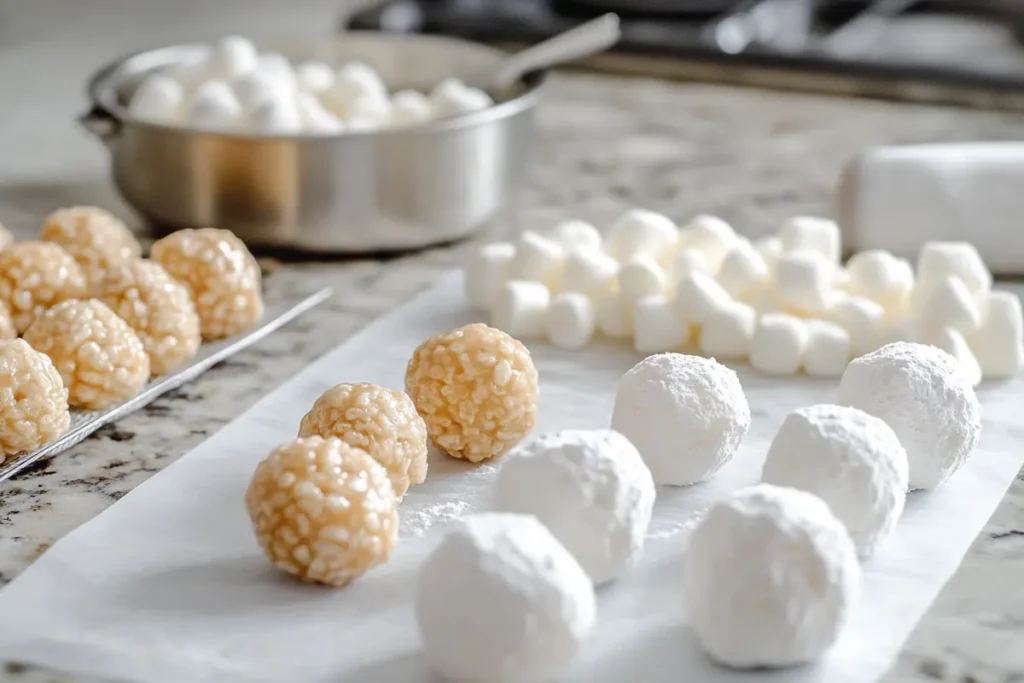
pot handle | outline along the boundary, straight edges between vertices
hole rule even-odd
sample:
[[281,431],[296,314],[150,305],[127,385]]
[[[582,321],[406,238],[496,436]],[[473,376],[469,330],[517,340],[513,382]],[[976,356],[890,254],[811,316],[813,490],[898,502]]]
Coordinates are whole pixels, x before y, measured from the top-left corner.
[[86,112],[78,117],[78,122],[84,129],[107,145],[111,144],[121,130],[121,122],[100,105],[95,105]]

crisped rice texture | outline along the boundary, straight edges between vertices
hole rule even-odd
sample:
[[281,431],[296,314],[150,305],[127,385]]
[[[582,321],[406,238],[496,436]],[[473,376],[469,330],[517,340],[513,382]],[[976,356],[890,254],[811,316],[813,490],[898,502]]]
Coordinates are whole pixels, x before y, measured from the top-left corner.
[[8,456],[35,449],[58,438],[69,428],[70,420],[68,394],[56,369],[47,356],[35,350],[23,339],[0,341],[0,463]]
[[58,210],[47,217],[42,226],[40,236],[41,240],[59,244],[78,262],[89,286],[94,287],[103,279],[107,271],[140,256],[141,248],[135,237],[121,220],[109,212],[94,206],[76,206]]
[[35,241],[15,243],[0,253],[0,299],[8,308],[18,332],[24,332],[39,313],[65,300],[85,297],[87,290],[84,276],[75,259],[57,244]]
[[18,335],[17,330],[11,317],[10,311],[4,303],[0,300],[0,340],[15,339]]
[[275,449],[257,468],[246,494],[245,502],[258,542],[268,558],[276,567],[305,581],[340,587],[348,584],[370,569],[388,560],[395,544],[398,527],[397,501],[386,470],[366,452],[339,439],[313,436],[296,440]]
[[536,424],[538,392],[538,374],[529,352],[523,344],[502,331],[480,324],[472,324],[426,340],[414,353],[406,371],[406,389],[427,426],[428,435],[437,447],[452,456],[478,462],[501,455],[525,437]]
[[135,259],[126,264],[111,270],[96,290],[99,298],[136,331],[150,359],[151,376],[158,376],[168,373],[196,355],[201,341],[199,319],[189,293],[183,284],[172,278],[160,264],[149,260]]
[[312,408],[301,420],[299,437],[315,436],[335,437],[364,450],[386,468],[397,496],[400,500],[411,486],[423,482],[427,472],[427,433],[425,424],[406,393],[368,383],[338,384],[320,396]]
[[50,357],[68,389],[70,405],[86,409],[102,409],[135,396],[143,388],[149,377],[149,360],[141,341],[133,329],[99,300],[70,300],[57,305],[39,316],[24,334],[24,339],[36,349]]
[[14,242],[14,237],[12,233],[4,226],[0,223],[0,252]]
[[151,258],[162,264],[171,276],[182,282],[190,291],[199,316],[203,338],[211,340],[232,336],[253,326],[263,314],[260,268],[244,244],[230,231],[209,228],[180,230],[158,241],[152,247]]

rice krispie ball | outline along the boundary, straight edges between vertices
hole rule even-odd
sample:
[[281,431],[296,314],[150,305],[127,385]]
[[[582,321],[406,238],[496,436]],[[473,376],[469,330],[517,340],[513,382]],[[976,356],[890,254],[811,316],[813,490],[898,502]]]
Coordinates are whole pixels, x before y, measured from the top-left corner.
[[261,289],[261,275],[259,266],[244,244],[230,231],[211,228],[181,230],[157,241],[151,250],[151,258],[159,263],[175,278],[183,283],[190,291],[200,320],[203,339],[214,340],[232,336],[253,326],[264,313]]
[[134,329],[142,342],[150,361],[150,374],[155,377],[168,373],[196,355],[201,341],[199,318],[189,292],[183,284],[173,278],[160,264],[149,260],[136,259],[109,271],[96,290],[96,296]]
[[397,501],[386,470],[366,452],[339,439],[313,436],[298,439],[277,448],[257,467],[245,497],[245,504],[259,544],[270,561],[278,568],[304,581],[338,587],[345,586],[370,569],[388,560],[395,544],[398,528]]
[[40,239],[60,245],[78,262],[90,287],[97,285],[109,269],[122,265],[141,255],[141,246],[123,221],[107,211],[95,206],[76,206],[58,210],[47,217],[41,228]]
[[37,350],[49,356],[60,374],[69,393],[69,401],[72,406],[93,410],[102,409],[133,397],[145,386],[150,374],[149,360],[141,341],[133,329],[99,300],[69,300],[57,305],[40,315],[24,333],[24,339]]
[[70,424],[68,393],[56,368],[46,355],[35,350],[24,339],[0,340],[0,463],[8,456],[35,449],[54,440],[66,432]]
[[407,367],[406,389],[427,426],[427,433],[438,448],[452,456],[476,463],[502,455],[528,435],[536,423],[538,394],[538,373],[528,350],[522,343],[500,330],[479,323],[465,326],[429,339],[416,349]]
[[4,226],[0,223],[0,251],[2,251],[15,241],[13,234]]
[[387,470],[396,495],[400,500],[411,485],[423,483],[427,472],[427,435],[426,426],[408,395],[403,392],[368,383],[338,384],[322,394],[301,421],[299,436],[336,437],[368,453]]
[[65,300],[83,298],[87,293],[86,280],[79,266],[72,256],[56,243],[27,241],[12,244],[0,253],[0,299],[8,308],[18,333],[24,332],[36,317],[45,310]]
[[0,302],[0,340],[4,340],[17,338],[18,334],[9,310],[4,302]]

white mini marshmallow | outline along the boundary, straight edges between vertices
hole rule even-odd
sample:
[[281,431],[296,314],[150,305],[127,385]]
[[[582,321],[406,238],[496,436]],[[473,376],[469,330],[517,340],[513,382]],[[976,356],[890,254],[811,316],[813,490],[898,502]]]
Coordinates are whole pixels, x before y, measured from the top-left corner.
[[605,248],[608,253],[621,262],[625,262],[637,255],[645,255],[658,260],[674,247],[677,237],[677,229],[675,223],[668,217],[658,213],[642,209],[632,209],[624,214],[612,224],[608,231],[605,242]]
[[908,317],[898,317],[889,319],[880,332],[876,345],[879,349],[889,344],[897,342],[916,342],[918,337],[918,325],[916,321]]
[[698,215],[680,229],[678,236],[678,244],[680,249],[697,249],[703,252],[707,261],[710,272],[717,272],[728,250],[736,241],[736,234],[733,228],[725,221],[718,217],[707,215]]
[[838,264],[841,256],[841,239],[839,227],[834,221],[820,217],[798,216],[786,220],[780,230],[779,234],[782,250],[786,252],[809,250],[818,253],[828,264]]
[[769,236],[760,239],[754,242],[754,246],[764,261],[771,275],[773,278],[778,257],[783,253],[782,241],[776,236]]
[[757,317],[753,307],[740,302],[730,301],[724,305],[713,309],[706,319],[700,333],[700,350],[706,355],[717,358],[741,360],[749,357]]
[[184,98],[184,89],[181,83],[169,75],[158,73],[146,78],[133,93],[128,108],[129,113],[138,120],[167,124],[175,123],[178,119]]
[[909,263],[895,257],[885,250],[868,250],[852,255],[847,264],[847,271],[849,278],[847,289],[851,294],[868,298],[880,304],[890,312],[896,312],[908,294],[914,283],[913,273]]
[[333,86],[330,90],[333,98],[350,104],[360,98],[369,97],[386,100],[388,99],[387,88],[380,76],[372,67],[363,62],[356,61],[347,63],[340,68],[335,75]]
[[667,277],[664,271],[652,257],[645,255],[638,255],[621,265],[618,274],[618,288],[627,302],[634,302],[643,297],[664,294],[667,288]]
[[253,70],[257,67],[259,60],[259,54],[254,44],[249,40],[243,37],[235,35],[229,35],[221,38],[212,49],[209,61],[209,72],[212,77],[230,80]]
[[840,377],[849,363],[850,357],[850,337],[846,330],[837,325],[819,320],[806,321],[807,341],[803,355],[802,366],[807,375],[814,377]]
[[750,346],[750,363],[756,369],[762,372],[775,375],[795,374],[800,368],[808,338],[808,331],[803,321],[795,317],[782,314],[766,314],[757,321]]
[[673,302],[664,296],[656,295],[639,299],[634,305],[633,316],[634,350],[643,353],[653,353],[678,350],[686,343],[689,333],[689,325],[677,315]]
[[732,299],[716,280],[707,273],[695,272],[680,279],[676,289],[676,305],[678,313],[681,318],[695,324],[704,325],[714,312],[725,307],[732,302]]
[[704,252],[698,249],[683,249],[676,256],[672,265],[670,277],[670,281],[674,287],[684,278],[690,274],[699,272],[704,273],[709,273],[710,269]]
[[430,99],[434,116],[442,118],[480,111],[495,104],[487,93],[478,88],[470,87],[455,78],[447,78],[434,88],[430,95]]
[[827,316],[830,321],[843,327],[849,335],[851,357],[858,357],[879,348],[879,340],[885,325],[886,311],[881,305],[870,299],[854,296],[847,296],[839,299],[837,303],[831,306]]
[[512,280],[506,283],[495,297],[491,312],[491,325],[519,339],[540,339],[545,336],[547,315],[550,304],[550,292],[544,283]]
[[390,104],[390,124],[394,126],[405,126],[418,124],[430,120],[433,115],[432,105],[426,95],[414,90],[403,90],[392,94]]
[[590,223],[579,220],[569,220],[558,224],[553,231],[552,237],[562,245],[567,251],[580,250],[600,250],[602,246],[602,238],[600,232]]
[[527,231],[521,234],[516,246],[516,253],[510,266],[509,274],[511,279],[539,282],[543,283],[553,291],[560,291],[566,258],[564,249],[556,242],[535,232]]
[[243,110],[248,113],[267,100],[288,100],[294,95],[278,76],[266,70],[257,69],[246,73],[234,79],[231,83],[232,88]]
[[500,242],[481,246],[470,255],[464,271],[464,287],[467,299],[471,305],[478,310],[490,311],[494,305],[497,296],[508,280],[511,263],[515,254],[515,247],[510,243]]
[[309,93],[299,93],[295,103],[302,125],[303,132],[318,134],[335,134],[341,132],[344,127],[341,121],[325,108],[315,96]]
[[552,344],[560,348],[574,350],[586,346],[593,337],[596,327],[596,311],[593,301],[586,295],[573,292],[566,292],[555,297],[550,304],[545,322],[547,337]]
[[984,312],[981,328],[967,339],[980,364],[984,377],[994,379],[1006,379],[1014,376],[1024,368],[1024,318],[1020,299],[1014,293],[1003,291],[993,291],[986,297],[983,307]]
[[749,243],[737,240],[735,244],[726,252],[716,276],[717,280],[728,293],[734,298],[744,300],[753,295],[768,284],[770,275],[767,265],[756,249]]
[[193,91],[212,77],[210,61],[208,57],[204,57],[197,60],[173,64],[166,67],[161,71],[166,75],[172,78],[181,84],[186,93]]
[[260,134],[273,135],[291,135],[300,132],[303,128],[303,121],[296,102],[290,98],[270,98],[257,105],[248,116],[248,123],[250,130]]
[[963,335],[957,330],[946,327],[935,327],[923,326],[918,329],[916,342],[933,346],[946,352],[955,359],[966,382],[975,387],[979,385],[983,377],[983,372],[980,364]]
[[334,85],[335,73],[331,66],[323,62],[317,61],[307,61],[296,67],[295,74],[298,87],[305,92],[316,95],[329,89]]
[[364,95],[350,100],[345,119],[347,121],[367,121],[377,128],[385,126],[390,119],[390,102],[386,97],[382,98],[374,95]]
[[957,276],[948,276],[932,286],[922,296],[921,307],[918,313],[922,326],[938,329],[948,327],[965,334],[974,333],[981,325],[981,314],[973,296],[963,281]]
[[919,281],[931,286],[950,276],[955,276],[962,280],[972,295],[977,296],[987,293],[991,287],[992,277],[974,245],[966,242],[926,242],[921,248],[918,258],[917,276]]
[[816,251],[803,250],[783,253],[777,261],[775,278],[776,290],[782,303],[787,306],[809,314],[823,313],[828,307],[833,273],[832,266]]
[[599,292],[594,298],[598,328],[602,334],[612,338],[625,338],[631,336],[633,332],[632,306],[616,288]]
[[239,128],[242,122],[242,110],[234,93],[227,83],[217,80],[204,82],[193,95],[188,106],[187,118],[189,125],[201,130],[214,131],[226,131]]
[[258,61],[255,70],[265,73],[278,82],[280,86],[292,93],[296,90],[297,86],[296,75],[291,63],[287,58],[280,54],[274,53],[264,53],[259,55]]
[[582,249],[570,251],[565,261],[562,282],[562,290],[569,292],[580,292],[595,299],[600,293],[610,291],[617,277],[619,266],[615,259],[601,251]]

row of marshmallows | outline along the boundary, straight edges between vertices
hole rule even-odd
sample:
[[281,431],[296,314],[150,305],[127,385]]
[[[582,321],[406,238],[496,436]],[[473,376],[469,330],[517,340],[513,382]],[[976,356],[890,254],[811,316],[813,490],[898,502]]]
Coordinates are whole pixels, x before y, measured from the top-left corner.
[[226,36],[213,45],[205,59],[156,72],[148,76],[133,93],[127,109],[134,118],[154,123],[188,126],[199,130],[244,132],[260,134],[332,134],[347,130],[367,130],[408,125],[487,108],[494,103],[484,91],[467,86],[456,78],[445,79],[428,94],[413,90],[403,90],[390,94],[380,75],[366,63],[350,62],[337,69],[321,61],[309,61],[294,65],[279,53],[260,53],[250,40],[237,36]]
[[812,376],[839,376],[851,360],[893,341],[913,341],[937,346],[956,357],[974,386],[984,378],[1008,378],[1024,367],[1024,320],[1019,299],[1012,293],[991,290],[992,278],[973,245],[962,242],[928,242],[920,250],[916,272],[910,262],[879,250],[860,252],[841,265],[841,233],[834,221],[810,216],[787,219],[776,235],[752,242],[716,216],[699,216],[680,228],[666,215],[633,208],[612,224],[604,236],[592,225],[576,220],[559,224],[549,235],[525,231],[515,243],[492,243],[477,249],[465,269],[466,293],[471,305],[490,314],[491,324],[519,338],[545,338],[565,349],[582,348],[599,332],[613,338],[631,338],[637,352],[652,353],[690,348],[720,359],[747,360],[760,371],[780,375],[802,372]]

